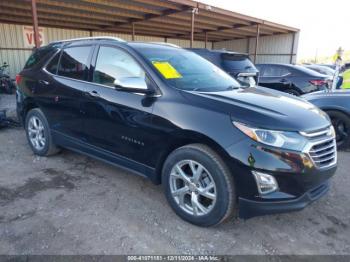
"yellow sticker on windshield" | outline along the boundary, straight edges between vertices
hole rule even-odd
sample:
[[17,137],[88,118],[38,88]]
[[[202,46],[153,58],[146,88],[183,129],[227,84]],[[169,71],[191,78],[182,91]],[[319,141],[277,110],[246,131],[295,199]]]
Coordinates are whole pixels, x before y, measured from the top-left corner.
[[182,78],[182,76],[169,62],[157,61],[153,61],[152,63],[163,76],[167,79],[171,79]]

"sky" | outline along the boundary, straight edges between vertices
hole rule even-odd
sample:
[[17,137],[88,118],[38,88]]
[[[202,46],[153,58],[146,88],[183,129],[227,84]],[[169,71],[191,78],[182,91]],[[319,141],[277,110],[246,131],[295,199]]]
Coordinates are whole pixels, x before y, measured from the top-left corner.
[[350,50],[350,0],[318,0],[230,0],[200,0],[200,2],[213,6],[219,7],[244,14],[273,22],[279,23],[301,29],[300,33],[298,53],[298,59],[308,58],[312,58],[316,56],[330,56],[335,54],[337,49],[341,47],[346,50]]

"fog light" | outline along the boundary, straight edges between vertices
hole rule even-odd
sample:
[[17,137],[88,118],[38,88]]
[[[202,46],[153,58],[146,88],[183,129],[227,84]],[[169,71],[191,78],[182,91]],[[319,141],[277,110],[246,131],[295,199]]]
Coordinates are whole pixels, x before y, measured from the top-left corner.
[[255,171],[252,171],[253,175],[254,175],[259,193],[263,195],[266,194],[276,191],[278,189],[278,185],[276,179],[271,175]]

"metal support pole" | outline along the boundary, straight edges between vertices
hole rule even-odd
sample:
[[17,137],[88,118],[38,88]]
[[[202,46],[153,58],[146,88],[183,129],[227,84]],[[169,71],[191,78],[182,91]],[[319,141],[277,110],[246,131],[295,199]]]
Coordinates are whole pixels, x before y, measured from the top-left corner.
[[132,26],[132,41],[135,41],[135,24],[133,21]]
[[295,43],[296,33],[293,33],[292,40],[291,54],[290,57],[290,64],[294,63],[293,62],[294,50]]
[[256,33],[255,49],[254,54],[254,63],[256,63],[257,57],[257,55],[259,43],[260,28],[260,24],[257,24]]
[[168,41],[168,37],[164,37],[164,42],[167,43]]
[[194,47],[193,46],[194,36],[194,26],[195,14],[199,13],[198,12],[198,8],[193,8],[191,14],[191,32],[190,36],[191,34],[190,43],[190,48]]
[[89,30],[89,36],[92,37],[93,35],[93,30]]
[[205,48],[207,48],[208,34],[207,30],[206,32],[205,30]]
[[249,56],[250,53],[250,38],[248,37],[247,39],[246,52]]
[[34,38],[35,48],[39,48],[40,46],[40,40],[39,35],[38,22],[37,11],[36,4],[36,0],[31,0],[31,4],[32,14],[33,24]]

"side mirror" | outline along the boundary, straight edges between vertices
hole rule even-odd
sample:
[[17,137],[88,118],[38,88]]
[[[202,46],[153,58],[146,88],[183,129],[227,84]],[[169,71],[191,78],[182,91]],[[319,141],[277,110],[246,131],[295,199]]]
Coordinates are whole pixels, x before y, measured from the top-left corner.
[[153,93],[153,91],[149,89],[146,82],[144,78],[138,77],[126,77],[118,79],[117,78],[114,82],[114,85],[116,89],[119,89],[128,92],[141,93],[145,94],[149,94]]

